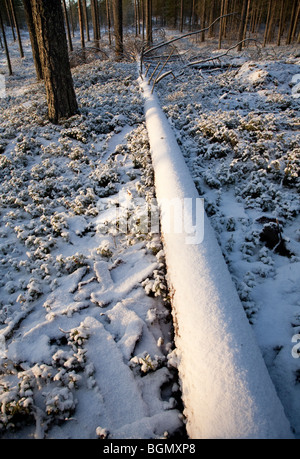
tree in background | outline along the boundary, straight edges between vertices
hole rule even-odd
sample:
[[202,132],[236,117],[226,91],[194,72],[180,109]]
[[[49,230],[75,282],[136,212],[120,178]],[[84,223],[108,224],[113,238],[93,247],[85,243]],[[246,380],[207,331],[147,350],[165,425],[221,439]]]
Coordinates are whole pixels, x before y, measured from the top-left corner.
[[145,12],[146,32],[146,41],[149,46],[151,44],[153,40],[152,33],[152,0],[145,0]]
[[12,75],[13,71],[12,73],[11,59],[10,61],[9,51],[8,49],[6,37],[5,30],[2,17],[1,10],[0,11],[0,27],[2,32],[4,44],[6,55],[9,72],[9,75]]
[[115,46],[115,50],[117,58],[120,58],[123,54],[123,15],[122,0],[112,0],[113,12],[114,24]]
[[31,44],[34,63],[36,71],[37,79],[42,81],[43,77],[42,66],[39,49],[37,37],[32,11],[32,6],[30,0],[23,0],[23,4],[25,12],[29,33]]
[[99,12],[98,1],[96,0],[91,0],[91,12],[93,28],[93,38],[96,45],[97,46],[99,46],[100,34],[100,27]]
[[70,67],[68,53],[62,6],[60,0],[31,0],[32,10],[42,67],[46,91],[48,107],[48,113],[50,121],[57,123],[60,119],[69,117],[75,115],[78,111],[78,107],[76,99]]

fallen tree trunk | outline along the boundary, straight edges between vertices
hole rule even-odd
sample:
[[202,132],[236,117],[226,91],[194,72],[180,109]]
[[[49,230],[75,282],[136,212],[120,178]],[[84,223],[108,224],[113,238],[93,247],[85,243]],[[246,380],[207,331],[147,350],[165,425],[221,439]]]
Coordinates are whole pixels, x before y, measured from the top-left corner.
[[[172,307],[176,332],[175,341],[185,414],[187,418],[187,431],[190,438],[212,439],[221,438],[243,439],[256,438],[292,438],[290,427],[266,367],[214,234],[207,217],[203,213],[204,223],[204,239],[200,238],[193,243],[190,233],[185,231],[173,231],[165,217],[169,212],[168,206],[172,200],[189,200],[198,201],[199,197],[171,128],[145,78],[140,84],[145,96],[145,113],[154,169],[157,198],[161,213],[161,225],[170,286],[173,293]],[[185,215],[187,219],[191,217],[192,208],[187,208]]]

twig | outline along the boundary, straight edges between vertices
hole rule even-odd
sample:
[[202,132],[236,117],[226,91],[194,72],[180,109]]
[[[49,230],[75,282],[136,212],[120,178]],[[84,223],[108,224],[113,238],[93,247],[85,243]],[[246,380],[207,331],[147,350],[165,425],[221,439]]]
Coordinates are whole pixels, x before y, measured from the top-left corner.
[[155,73],[158,68],[161,64],[161,62],[159,61],[156,66],[149,79],[148,83],[149,85],[151,81],[154,76]]

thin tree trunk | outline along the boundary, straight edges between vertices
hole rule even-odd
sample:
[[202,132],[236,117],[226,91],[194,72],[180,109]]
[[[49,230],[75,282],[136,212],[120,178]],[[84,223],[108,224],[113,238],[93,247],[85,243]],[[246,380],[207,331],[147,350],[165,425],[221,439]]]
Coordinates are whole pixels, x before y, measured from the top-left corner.
[[107,23],[109,39],[109,43],[111,46],[111,22],[110,13],[109,0],[106,0],[106,7]]
[[115,51],[118,58],[120,58],[123,54],[123,15],[122,0],[113,0],[112,4],[113,6],[114,27],[115,43]]
[[274,23],[276,7],[276,0],[274,3],[274,0],[272,6],[271,10],[269,24],[267,34],[267,41],[270,42],[272,41],[274,32]]
[[60,119],[70,117],[74,115],[78,112],[78,107],[75,94],[69,60],[67,42],[64,24],[62,5],[60,0],[31,0],[33,16],[39,47],[39,52],[41,57],[48,107],[48,114],[50,121],[57,123]]
[[268,9],[266,23],[264,37],[263,46],[265,47],[266,45],[268,33],[269,25],[271,10],[271,0],[269,0],[268,7]]
[[146,10],[145,14],[146,28],[146,41],[149,46],[151,44],[153,40],[152,39],[152,1],[150,0],[146,0]]
[[70,19],[72,30],[72,35],[74,39],[75,36],[75,30],[74,19],[73,10],[71,2],[71,0],[69,0],[69,9]]
[[140,23],[140,0],[137,0],[137,16],[138,30],[138,34],[139,36],[141,32]]
[[[209,24],[212,24],[213,22],[214,14],[215,0],[212,0],[211,5],[211,7],[209,19]],[[209,36],[211,39],[214,35],[214,27],[211,27],[209,30]]]
[[86,0],[83,0],[83,5],[82,5],[84,21],[85,25],[86,32],[87,38],[88,43],[90,40],[89,26],[88,15]]
[[7,61],[9,71],[9,75],[13,75],[12,68],[9,53],[9,52],[7,44],[6,36],[4,27],[1,12],[1,8],[0,11],[0,25],[1,27],[4,44]]
[[137,0],[134,0],[134,14],[135,30],[135,35],[137,38],[138,34],[138,21],[137,16],[138,18],[137,9]]
[[66,4],[66,2],[67,1],[63,0],[63,5],[65,21],[67,30],[67,34],[69,46],[70,51],[72,52],[73,50],[73,48],[71,36],[70,27],[68,15]]
[[39,49],[36,30],[35,31],[35,26],[33,17],[32,8],[30,0],[23,0],[23,4],[25,13],[26,20],[29,32],[30,40],[31,41],[32,53],[36,71],[37,79],[42,81],[43,77],[42,66]]
[[84,27],[83,20],[83,15],[82,0],[78,0],[78,13],[80,32],[81,42],[81,46],[84,50],[85,46]]
[[[201,29],[204,29],[205,27],[205,21],[206,5],[206,1],[204,0],[202,0],[202,4],[201,21]],[[203,30],[201,34],[201,42],[204,42],[205,40],[205,31]]]
[[298,19],[300,11],[300,4],[299,0],[298,1],[298,5],[294,21],[294,25],[292,31],[291,38],[291,40],[292,42],[296,33]]
[[292,35],[293,25],[293,21],[295,13],[296,7],[296,1],[293,1],[293,5],[291,14],[290,19],[290,23],[287,36],[286,43],[286,44],[290,44],[291,43]]
[[183,30],[184,16],[184,4],[183,0],[181,0],[180,9],[180,31],[182,34]]
[[[244,39],[248,38],[247,37],[247,31],[248,25],[250,14],[250,5],[252,0],[249,0],[248,3],[246,18],[245,22],[244,35]],[[249,32],[249,38],[250,36],[250,30]]]
[[[223,19],[224,18],[220,19],[219,30],[219,34],[218,49],[221,49],[222,40],[223,26]],[[220,15],[221,17],[224,13],[224,10],[225,2],[226,1],[222,0],[221,4],[221,8]]]
[[[227,36],[227,17],[224,17],[222,22],[223,24],[223,35],[225,39]],[[228,0],[225,0],[224,4],[224,8],[223,13],[224,15],[228,13]]]
[[142,17],[142,38],[144,42],[145,36],[145,0],[141,0]]
[[192,0],[192,5],[191,20],[191,31],[194,31],[195,21],[195,0]]
[[24,58],[24,53],[21,38],[19,27],[16,15],[16,13],[14,5],[13,0],[10,0],[10,4],[13,20],[17,33],[19,47],[20,53],[21,58]]
[[238,36],[238,40],[239,44],[237,50],[240,51],[242,50],[242,41],[244,38],[245,29],[247,12],[248,6],[248,0],[244,0],[243,3],[242,8],[241,19]]
[[283,20],[283,14],[284,0],[281,0],[280,11],[279,22],[278,31],[277,42],[277,46],[280,46],[282,32]]
[[99,46],[100,34],[100,26],[98,13],[99,13],[98,9],[98,5],[97,0],[91,0],[91,9],[93,28],[93,38],[95,43]]
[[12,32],[13,36],[13,40],[16,41],[16,37],[14,29],[13,22],[11,15],[11,12],[9,8],[8,2],[9,1],[5,0],[5,4],[8,18],[9,22]]

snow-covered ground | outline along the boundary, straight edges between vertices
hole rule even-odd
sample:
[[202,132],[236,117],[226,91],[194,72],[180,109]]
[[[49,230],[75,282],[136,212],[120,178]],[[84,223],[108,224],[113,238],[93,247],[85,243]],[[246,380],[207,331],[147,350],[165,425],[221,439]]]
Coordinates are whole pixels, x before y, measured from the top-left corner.
[[[56,127],[47,122],[43,84],[35,83],[28,39],[25,44],[26,57],[22,62],[13,54],[14,77],[6,78],[6,97],[1,99],[1,167],[1,251],[0,344],[1,374],[0,378],[1,436],[5,438],[165,438],[185,434],[177,372],[173,364],[173,327],[165,275],[164,255],[159,233],[149,233],[145,221],[147,217],[147,202],[152,202],[155,194],[148,141],[144,121],[143,101],[137,81],[136,65],[97,60],[91,64],[74,69],[74,81],[81,114]],[[1,65],[6,62],[1,54]]]
[[[166,438],[185,434],[173,339],[173,327],[165,275],[164,253],[159,234],[147,232],[147,203],[152,203],[155,193],[149,146],[144,117],[144,103],[137,81],[136,64],[100,60],[72,69],[81,114],[56,127],[47,122],[43,83],[36,83],[28,38],[23,62],[17,56],[17,45],[10,42],[14,75],[6,78],[6,97],[0,99],[1,249],[0,372],[1,436],[17,438]],[[300,334],[299,271],[300,264],[299,223],[299,101],[296,96],[299,59],[292,48],[280,48],[276,55],[267,48],[264,56],[245,51],[240,57],[234,52],[225,60],[240,66],[235,69],[209,72],[189,69],[178,80],[165,79],[156,87],[161,103],[172,125],[212,224],[275,386],[296,435],[300,435],[299,359],[296,352]],[[5,69],[5,55],[1,53],[1,68]],[[284,239],[277,250],[281,232]],[[270,245],[270,232],[276,243]]]
[[[299,437],[300,425],[299,346],[300,334],[300,242],[299,191],[300,139],[299,94],[300,64],[298,48],[287,47],[259,49],[252,47],[239,54],[234,50],[222,58],[207,62],[197,69],[185,68],[184,74],[175,79],[170,76],[161,81],[156,87],[163,108],[174,130],[199,193],[204,199],[206,211],[209,216],[241,300],[255,334],[271,376],[292,426]],[[200,58],[205,59],[224,54],[225,50],[214,51],[214,47],[203,44],[198,51]],[[172,68],[176,76],[180,74],[184,63],[173,63]],[[192,44],[177,44],[178,49],[187,53]]]

